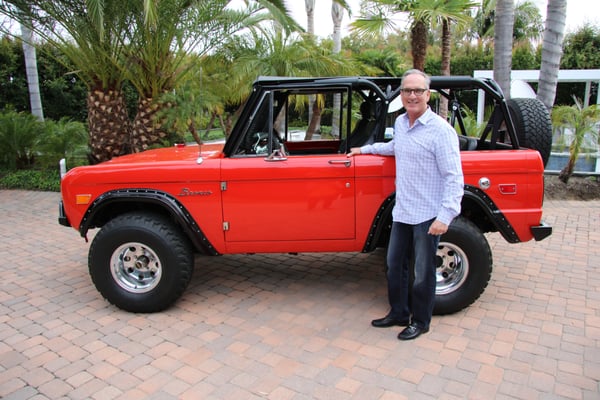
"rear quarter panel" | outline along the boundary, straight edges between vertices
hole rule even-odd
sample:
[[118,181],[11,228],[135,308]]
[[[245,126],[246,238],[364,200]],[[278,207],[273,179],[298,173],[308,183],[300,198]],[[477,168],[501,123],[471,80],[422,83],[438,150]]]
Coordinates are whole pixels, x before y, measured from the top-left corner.
[[542,208],[544,191],[543,168],[542,160],[538,152],[533,150],[523,149],[522,150],[478,151],[462,152],[461,156],[465,183],[481,189],[480,180],[488,178],[491,186],[487,189],[482,189],[491,199],[510,224],[521,241],[528,241],[533,238],[530,227],[540,224],[542,216]]

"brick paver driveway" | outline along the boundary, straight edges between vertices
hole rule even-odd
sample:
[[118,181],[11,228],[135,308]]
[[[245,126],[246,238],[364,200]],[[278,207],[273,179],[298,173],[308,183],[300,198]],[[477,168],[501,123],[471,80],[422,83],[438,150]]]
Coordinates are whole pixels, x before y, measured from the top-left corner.
[[545,203],[545,220],[554,227],[554,234],[543,242],[512,245],[503,241],[498,234],[489,235],[494,255],[494,272],[488,288],[476,304],[452,316],[434,317],[431,332],[409,343],[396,340],[399,329],[370,328],[370,320],[387,312],[382,251],[369,254],[252,255],[197,258],[194,278],[181,300],[172,308],[159,314],[141,315],[123,312],[107,304],[94,289],[87,272],[87,245],[75,231],[56,224],[58,194],[20,191],[0,191],[0,398],[7,399],[142,399],[528,399],[600,399],[600,360],[600,202],[552,201]]

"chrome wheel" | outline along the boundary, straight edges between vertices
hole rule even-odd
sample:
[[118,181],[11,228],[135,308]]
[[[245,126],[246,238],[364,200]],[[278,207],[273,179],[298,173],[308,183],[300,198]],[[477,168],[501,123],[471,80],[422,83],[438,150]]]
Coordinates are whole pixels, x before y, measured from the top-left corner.
[[131,293],[144,293],[152,290],[159,284],[162,274],[162,268],[160,260],[154,251],[150,248],[141,243],[135,242],[129,242],[118,247],[113,253],[110,259],[110,266],[113,279],[123,289]]
[[440,242],[437,253],[436,284],[436,295],[445,295],[460,289],[466,280],[469,273],[469,261],[464,251],[451,243],[445,242]]

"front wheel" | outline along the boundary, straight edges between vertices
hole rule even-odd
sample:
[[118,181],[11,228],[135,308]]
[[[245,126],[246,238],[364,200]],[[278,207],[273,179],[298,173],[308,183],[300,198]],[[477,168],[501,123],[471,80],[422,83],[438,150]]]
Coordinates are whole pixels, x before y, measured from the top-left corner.
[[451,224],[448,230],[440,239],[437,254],[437,262],[436,277],[437,281],[434,314],[439,315],[454,313],[465,308],[478,299],[485,289],[491,277],[492,269],[492,254],[486,238],[474,224],[465,218],[459,216]]
[[95,237],[90,247],[88,261],[89,271],[93,282],[98,290],[109,302],[126,311],[146,313],[164,310],[179,298],[191,280],[194,261],[192,249],[186,237],[167,219],[158,215],[143,213],[132,213],[119,216],[108,222]]

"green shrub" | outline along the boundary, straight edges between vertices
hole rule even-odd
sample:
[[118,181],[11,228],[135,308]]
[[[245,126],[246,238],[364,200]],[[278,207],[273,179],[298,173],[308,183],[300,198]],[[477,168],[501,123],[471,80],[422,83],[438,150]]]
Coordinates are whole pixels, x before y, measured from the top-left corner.
[[67,118],[62,118],[58,121],[47,120],[45,123],[46,128],[40,138],[38,148],[40,153],[37,165],[43,169],[56,167],[60,159],[65,158],[70,161],[68,165],[80,165],[87,160],[87,148],[88,134],[85,126],[82,122],[73,121]]
[[60,178],[58,168],[53,169],[43,170],[20,170],[12,171],[6,170],[0,171],[0,188],[5,189],[41,190],[42,191],[60,191]]
[[30,114],[26,113],[18,113],[14,111],[5,111],[0,114],[0,164],[11,169],[17,169],[30,168],[34,163],[37,152],[40,139],[44,132],[45,125]]

